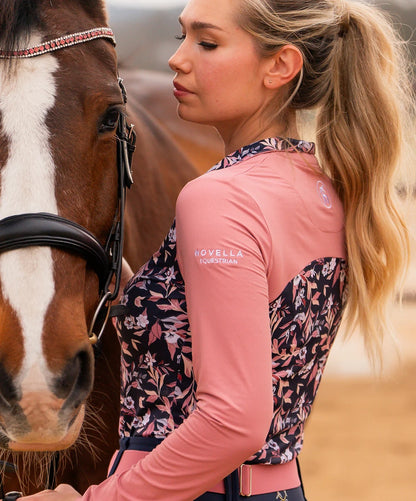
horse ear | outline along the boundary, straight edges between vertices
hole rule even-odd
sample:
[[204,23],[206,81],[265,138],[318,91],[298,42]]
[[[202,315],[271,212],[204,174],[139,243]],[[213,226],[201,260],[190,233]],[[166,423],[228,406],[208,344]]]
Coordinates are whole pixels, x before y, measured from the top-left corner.
[[106,4],[104,0],[77,0],[80,6],[88,15],[90,17],[98,24],[104,26],[108,24],[109,19]]

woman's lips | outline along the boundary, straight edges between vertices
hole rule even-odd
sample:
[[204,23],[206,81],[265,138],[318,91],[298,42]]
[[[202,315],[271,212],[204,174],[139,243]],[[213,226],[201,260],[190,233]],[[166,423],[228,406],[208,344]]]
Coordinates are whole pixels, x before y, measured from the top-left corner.
[[174,89],[173,94],[174,92],[175,97],[182,97],[186,95],[192,94],[192,92],[185,87],[178,83],[179,82],[174,82]]

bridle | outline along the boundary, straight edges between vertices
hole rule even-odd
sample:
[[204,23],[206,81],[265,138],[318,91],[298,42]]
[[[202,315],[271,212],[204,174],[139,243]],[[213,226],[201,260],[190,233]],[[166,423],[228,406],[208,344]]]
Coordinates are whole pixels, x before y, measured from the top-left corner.
[[[118,199],[111,229],[104,245],[88,230],[75,222],[51,213],[30,213],[15,215],[0,220],[0,253],[33,246],[46,246],[56,248],[79,255],[95,270],[99,280],[99,301],[92,319],[88,334],[91,344],[96,344],[102,335],[109,316],[111,303],[118,295],[120,284],[122,263],[126,190],[133,184],[131,166],[132,156],[135,149],[136,135],[132,124],[127,124],[125,116],[120,114],[116,133],[117,143]],[[115,46],[114,32],[109,27],[99,27],[50,40],[33,47],[11,51],[0,50],[0,59],[14,59],[35,57],[64,48],[100,38],[108,39]],[[55,475],[59,458],[58,451],[51,460],[46,488],[53,489],[55,484]],[[0,477],[0,497],[11,501],[22,496],[19,492],[10,492],[4,497],[2,480]],[[125,105],[128,100],[123,81],[119,77],[118,81]],[[10,467],[15,468],[11,463]]]
[[[89,230],[72,221],[51,213],[29,213],[10,216],[0,221],[0,253],[33,246],[45,246],[57,248],[81,256],[95,271],[99,279],[99,302],[92,319],[88,334],[91,344],[95,344],[101,337],[108,319],[111,303],[118,295],[120,285],[122,262],[126,189],[132,185],[131,159],[135,148],[136,134],[132,125],[127,124],[125,116],[120,114],[116,135],[117,139],[118,200],[111,230],[103,246]],[[35,57],[67,47],[100,38],[108,39],[115,45],[114,34],[110,28],[102,27],[63,36],[43,43],[37,46],[13,51],[0,50],[0,59],[11,59]],[[124,105],[127,101],[127,94],[122,81],[119,77],[118,82],[122,93]]]

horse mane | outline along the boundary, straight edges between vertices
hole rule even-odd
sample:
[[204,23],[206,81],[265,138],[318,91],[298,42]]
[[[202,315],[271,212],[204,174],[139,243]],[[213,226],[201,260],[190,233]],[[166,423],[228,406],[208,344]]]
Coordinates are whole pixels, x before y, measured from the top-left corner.
[[22,38],[25,42],[27,40],[33,27],[40,27],[41,23],[39,6],[41,0],[1,0],[0,5],[0,48],[4,50],[9,51],[18,48],[18,44],[22,44]]

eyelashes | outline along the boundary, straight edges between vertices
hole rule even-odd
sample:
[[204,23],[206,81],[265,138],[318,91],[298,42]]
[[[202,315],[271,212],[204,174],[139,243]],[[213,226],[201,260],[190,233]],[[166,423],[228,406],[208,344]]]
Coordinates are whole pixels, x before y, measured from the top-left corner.
[[200,41],[198,45],[199,45],[206,49],[207,50],[213,50],[217,48],[218,46],[218,45],[214,43]]
[[[202,41],[197,44],[207,50],[213,50],[217,48],[219,46],[218,45],[212,42],[208,42]],[[178,41],[183,41],[186,39],[186,35],[184,34],[180,34],[182,35],[175,35],[175,39],[180,40]]]

